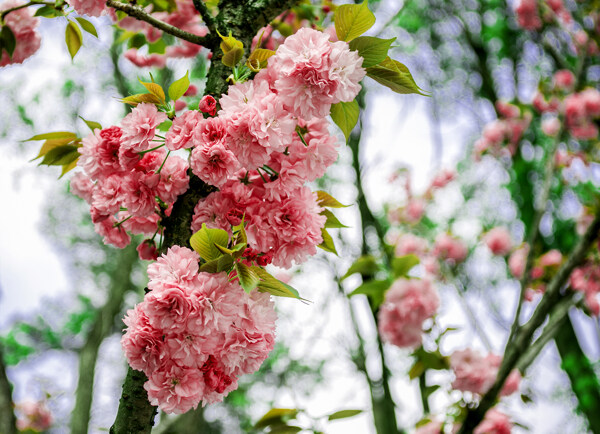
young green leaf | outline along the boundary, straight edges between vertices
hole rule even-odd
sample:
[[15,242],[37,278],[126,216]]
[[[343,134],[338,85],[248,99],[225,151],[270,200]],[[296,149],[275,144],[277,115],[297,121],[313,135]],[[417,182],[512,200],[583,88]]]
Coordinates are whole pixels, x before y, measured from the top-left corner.
[[241,48],[243,51],[243,43],[232,36],[231,32],[229,32],[229,35],[225,37],[222,35],[217,31],[218,35],[221,37],[222,41],[220,44],[220,47],[224,54],[226,54],[230,51],[237,48]]
[[39,17],[52,18],[60,16],[64,16],[64,14],[61,10],[57,9],[54,7],[49,5],[45,5],[40,8],[37,9],[34,15],[35,17]]
[[345,274],[340,280],[344,280],[351,275],[357,273],[370,276],[374,275],[380,268],[376,258],[370,255],[366,255],[360,257],[353,263]]
[[404,256],[393,258],[391,264],[393,273],[395,278],[406,277],[408,273],[414,266],[418,265],[420,261],[418,257],[412,254]]
[[83,30],[92,35],[98,38],[98,35],[96,29],[92,23],[84,18],[80,17],[76,17],[75,19],[77,20]]
[[317,200],[318,204],[322,207],[335,208],[341,208],[348,207],[351,205],[344,205],[342,204],[325,191],[317,191]]
[[384,300],[386,291],[388,290],[392,283],[388,280],[371,280],[364,283],[357,288],[349,294],[349,297],[360,294],[366,295],[371,299],[373,307],[376,308],[382,304]]
[[374,66],[367,68],[367,75],[376,81],[397,93],[406,94],[416,93],[424,96],[428,96],[419,88],[407,67],[401,63],[388,57],[384,61]]
[[82,35],[81,31],[77,25],[72,21],[68,21],[65,31],[65,39],[68,50],[70,54],[72,61],[82,45]]
[[268,63],[268,59],[275,54],[275,51],[267,49],[261,48],[256,48],[250,55],[247,60],[246,64],[253,72],[257,72],[261,69],[265,69]]
[[247,235],[245,229],[245,215],[239,225],[233,226],[232,230],[234,238],[234,244],[247,243]]
[[349,43],[350,49],[357,52],[363,59],[362,67],[367,68],[376,65],[385,60],[388,56],[388,52],[391,45],[395,40],[397,38],[385,39],[381,39],[376,37],[364,36],[360,36]]
[[138,80],[149,92],[149,93],[153,95],[159,99],[161,104],[165,104],[165,95],[164,91],[160,85],[156,83],[150,82],[151,83],[145,82],[140,81],[142,80]]
[[269,293],[276,296],[294,298],[302,300],[297,290],[290,286],[278,280],[264,269],[257,266],[250,267],[261,280],[258,284],[258,289]]
[[283,424],[289,420],[294,419],[297,415],[299,411],[297,409],[273,408],[268,411],[255,425],[254,428],[264,428],[272,425]]
[[89,121],[85,119],[81,116],[78,117],[85,122],[88,127],[92,130],[92,132],[96,129],[102,130],[102,127],[100,123],[93,121]]
[[330,113],[332,120],[339,126],[345,137],[348,141],[352,130],[357,123],[359,118],[360,109],[357,101],[353,100],[352,102],[340,102],[332,105]]
[[232,257],[229,255],[222,255],[216,259],[208,261],[200,266],[200,271],[205,272],[212,273],[216,273],[225,271],[227,272],[231,270],[234,262]]
[[225,230],[208,228],[206,224],[202,224],[202,228],[191,236],[190,241],[191,246],[206,262],[219,258],[222,254],[215,245],[224,246],[228,246],[229,236]]
[[234,48],[223,55],[222,59],[222,63],[230,68],[234,68],[241,60],[244,54],[243,48]]
[[[16,47],[16,38],[11,28],[4,24],[0,31],[0,44],[6,51],[11,59],[13,54]],[[0,57],[2,52],[0,48]]]
[[321,216],[322,215],[326,216],[327,219],[325,223],[325,228],[345,228],[349,227],[341,223],[337,217],[329,210],[326,209],[321,212]]
[[332,413],[334,414],[329,415],[328,419],[329,421],[346,418],[352,417],[362,413],[362,410],[352,410],[348,409],[350,410],[343,410]]
[[54,139],[46,140],[42,146],[37,156],[29,161],[33,161],[40,158],[44,156],[53,149],[60,146],[68,144],[73,142],[73,138],[64,138],[60,139]]
[[334,244],[333,239],[330,234],[329,234],[325,228],[322,228],[321,231],[323,242],[316,247],[318,247],[325,251],[333,253],[337,255],[338,254]]
[[78,158],[77,158],[70,163],[62,165],[62,168],[61,174],[58,179],[62,178],[63,176],[71,170],[75,168],[77,164]]
[[78,159],[80,155],[78,151],[78,147],[71,145],[61,145],[63,146],[58,146],[52,149],[45,154],[43,159],[39,165],[67,165]]
[[338,7],[334,15],[336,33],[339,40],[348,42],[364,33],[372,27],[376,20],[375,16],[368,8],[367,0],[364,0],[362,4],[358,5],[352,4],[345,4]]
[[28,139],[24,140],[25,141],[51,140],[58,139],[68,139],[72,140],[77,139],[77,135],[74,133],[66,131],[57,131],[59,132],[54,132],[35,135]]
[[182,97],[189,87],[190,86],[189,73],[187,70],[185,75],[179,79],[175,81],[169,86],[168,91],[169,98],[173,101],[175,101]]
[[260,279],[258,275],[249,267],[241,262],[237,262],[234,266],[240,285],[248,293],[249,293],[256,288],[259,283]]
[[137,94],[129,96],[118,100],[129,105],[136,106],[140,103],[149,103],[153,104],[158,105],[162,104],[162,102],[156,95],[149,93],[143,94]]

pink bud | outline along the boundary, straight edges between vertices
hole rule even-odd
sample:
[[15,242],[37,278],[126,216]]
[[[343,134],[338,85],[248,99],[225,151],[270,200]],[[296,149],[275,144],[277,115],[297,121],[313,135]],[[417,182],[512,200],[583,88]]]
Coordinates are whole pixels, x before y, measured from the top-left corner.
[[176,101],[175,102],[175,111],[180,111],[186,108],[187,106],[187,105],[184,101],[178,100]]
[[575,79],[574,75],[571,71],[567,70],[560,70],[555,73],[553,80],[554,80],[554,85],[557,89],[564,90],[568,90],[573,86]]
[[140,259],[145,260],[156,260],[158,257],[158,251],[155,244],[153,240],[147,239],[137,246],[137,251]]
[[216,100],[210,95],[205,95],[201,100],[199,104],[199,110],[202,112],[207,113],[213,116],[216,114]]
[[559,119],[555,117],[551,117],[553,118],[548,118],[543,120],[542,123],[541,128],[544,134],[548,136],[553,137],[557,135],[560,129],[561,124],[560,123]]
[[197,94],[197,88],[195,85],[191,84],[190,85],[186,91],[183,96],[190,97],[196,96]]

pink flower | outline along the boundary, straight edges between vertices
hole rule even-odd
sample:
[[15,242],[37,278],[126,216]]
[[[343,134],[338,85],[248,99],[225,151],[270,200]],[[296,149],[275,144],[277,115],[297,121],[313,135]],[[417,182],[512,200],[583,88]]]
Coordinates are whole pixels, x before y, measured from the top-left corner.
[[143,371],[148,374],[156,370],[161,364],[164,358],[163,349],[164,342],[161,330],[155,328],[151,326],[146,315],[142,309],[144,304],[140,303],[132,309],[128,311],[123,321],[127,327],[127,332],[121,337],[121,344],[129,364],[134,369]]
[[192,170],[200,179],[209,184],[219,187],[223,185],[229,178],[235,174],[239,167],[239,163],[234,154],[222,145],[216,144],[212,146],[198,147],[193,149],[190,159],[190,166]]
[[165,283],[159,288],[155,288],[146,295],[143,305],[143,310],[147,317],[150,325],[156,329],[169,330],[170,333],[182,333],[186,331],[187,325],[187,318],[193,308],[192,304],[192,300],[189,296],[192,288],[185,285],[178,286],[171,283]]
[[538,14],[537,4],[537,0],[521,0],[515,11],[517,16],[517,21],[521,27],[527,30],[537,30],[542,27],[542,23],[540,18]]
[[195,110],[190,110],[179,116],[178,116],[173,120],[173,124],[165,136],[165,143],[170,150],[173,151],[184,148],[191,148],[194,144],[191,140],[195,129],[199,122],[203,119],[201,114]]
[[84,200],[91,205],[94,186],[94,184],[89,176],[81,172],[77,172],[79,173],[74,174],[70,181],[70,191],[77,196]]
[[106,10],[106,6],[104,1],[100,0],[73,0],[72,5],[76,12],[81,15],[87,15],[95,17],[99,17]]
[[48,430],[54,422],[51,412],[43,401],[34,402],[30,401],[26,401],[16,404],[15,409],[18,417],[16,425],[19,431],[25,431],[42,432]]
[[146,103],[140,103],[123,120],[121,123],[123,131],[122,142],[123,149],[131,150],[135,152],[139,152],[147,150],[155,135],[155,130],[158,125],[167,120],[166,114],[158,111],[155,105]]
[[148,398],[151,404],[159,407],[164,411],[168,413],[182,414],[198,406],[204,391],[204,382],[202,372],[194,368],[184,368],[173,364],[162,367],[158,370],[151,373],[148,380],[143,386],[148,393]]
[[[32,55],[38,50],[41,44],[41,38],[39,34],[35,29],[39,24],[39,18],[33,16],[34,12],[31,8],[27,7],[10,12],[5,16],[4,23],[13,33],[15,37],[16,45],[11,58],[5,49],[0,52],[0,68],[9,64],[19,64]],[[24,4],[24,2],[17,0],[7,0],[2,3],[0,10],[4,11]]]
[[157,188],[160,178],[158,174],[152,172],[148,173],[144,173],[140,171],[132,172],[121,180],[121,185],[124,202],[129,213],[138,217],[147,217],[155,211],[156,205],[155,197],[157,194]]
[[439,307],[439,298],[430,280],[406,279],[400,279],[395,281],[386,293],[384,302],[379,311],[379,332],[384,340],[396,346],[414,348],[420,345],[422,340],[422,325],[425,320],[433,316]]
[[156,192],[160,199],[169,204],[174,203],[179,195],[183,194],[189,188],[189,177],[187,173],[188,165],[185,160],[177,156],[169,156],[166,160],[161,170],[158,184],[156,187]]
[[122,129],[116,126],[113,126],[102,130],[97,129],[82,140],[82,145],[79,149],[81,156],[77,164],[93,179],[102,179],[118,173],[122,172],[119,156],[121,141]]
[[552,118],[547,118],[543,120],[541,126],[542,132],[548,136],[553,137],[557,135],[560,130],[561,125],[560,120],[556,117],[550,117]]
[[154,241],[148,239],[139,244],[136,249],[141,260],[156,260],[158,256],[158,251],[154,242]]
[[556,249],[552,249],[543,255],[539,259],[539,266],[544,267],[557,266],[561,264],[563,258],[561,252]]
[[529,249],[527,245],[525,245],[513,252],[509,258],[508,263],[509,269],[512,275],[516,278],[520,279],[523,275],[525,269],[527,257]]
[[423,238],[414,235],[410,233],[406,233],[398,237],[394,242],[395,246],[395,256],[403,256],[413,254],[417,256],[421,256],[425,254],[428,249],[428,242]]
[[459,240],[454,238],[447,234],[440,234],[436,239],[433,249],[433,254],[441,260],[450,260],[455,263],[462,262],[466,257],[468,253],[467,247]]
[[199,105],[198,109],[202,112],[207,113],[211,116],[215,116],[217,107],[216,101],[214,97],[210,95],[206,95],[200,100]]
[[510,232],[506,228],[502,227],[496,227],[492,229],[485,235],[484,240],[487,246],[494,255],[504,256],[508,254],[512,247],[512,242]]
[[477,426],[473,432],[475,434],[510,434],[512,429],[512,424],[508,416],[495,409],[492,409],[487,412],[483,421]]
[[436,420],[432,420],[426,424],[419,427],[415,430],[415,434],[443,434],[442,430],[443,426],[442,422]]
[[430,188],[443,188],[456,177],[456,173],[452,170],[442,170],[438,173],[437,173],[432,181]]
[[125,52],[123,56],[135,65],[139,67],[149,67],[164,68],[166,65],[166,56],[160,54],[154,53],[146,55],[140,54],[138,49],[134,48],[131,48]]
[[131,241],[131,239],[124,228],[120,225],[116,226],[118,222],[115,218],[111,216],[102,220],[95,224],[95,230],[99,235],[104,237],[102,241],[106,244],[111,244],[119,248],[125,248]]
[[569,70],[560,70],[555,72],[553,79],[554,84],[555,88],[565,91],[570,90],[574,84],[575,78],[574,74]]
[[422,217],[425,213],[426,205],[425,201],[418,199],[411,199],[406,206],[404,210],[404,217],[407,223],[417,223]]
[[198,263],[200,259],[199,255],[195,252],[187,248],[178,246],[174,246],[169,248],[166,254],[161,255],[156,262],[149,265],[147,270],[149,279],[148,289],[160,291],[167,284],[186,286],[189,285],[192,280],[196,278],[199,267]]
[[574,290],[584,292],[585,296],[585,301],[592,314],[596,316],[600,316],[600,304],[597,297],[600,292],[600,266],[596,263],[589,261],[581,267],[575,269],[571,275],[570,280],[570,284]]
[[491,363],[485,358],[478,353],[468,348],[460,351],[455,351],[450,357],[450,366],[455,375],[455,379],[452,384],[452,387],[457,390],[466,391],[482,395],[490,388],[496,379],[497,371],[497,367],[495,363]]

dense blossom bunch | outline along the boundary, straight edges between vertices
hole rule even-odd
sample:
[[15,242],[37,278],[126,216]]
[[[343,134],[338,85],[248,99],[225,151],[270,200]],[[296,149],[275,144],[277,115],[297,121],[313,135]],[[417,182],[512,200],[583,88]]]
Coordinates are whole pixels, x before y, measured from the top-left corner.
[[337,158],[336,139],[328,131],[329,124],[325,117],[333,103],[353,100],[360,89],[359,83],[366,71],[361,67],[362,59],[343,42],[329,42],[328,35],[309,29],[302,29],[286,40],[269,60],[268,67],[250,81],[232,86],[220,101],[221,108],[217,117],[205,118],[198,111],[189,111],[176,118],[166,137],[166,145],[171,150],[191,148],[190,168],[202,181],[220,188],[198,203],[191,228],[198,231],[202,224],[230,231],[244,217],[250,246],[259,252],[271,256],[274,264],[285,267],[304,261],[306,257],[316,253],[316,246],[322,242],[321,230],[326,220],[314,194],[304,184],[320,177]]
[[496,156],[507,154],[510,156],[514,155],[520,140],[523,134],[527,129],[532,119],[531,113],[521,113],[518,107],[498,100],[496,107],[501,117],[498,119],[489,123],[484,127],[481,138],[475,142],[474,152],[477,159],[486,152]]
[[[496,378],[501,362],[501,357],[491,353],[484,357],[478,353],[469,348],[467,349],[454,352],[450,357],[450,366],[455,375],[455,379],[451,386],[457,390],[466,391],[480,395],[485,394],[493,384]],[[503,396],[507,396],[517,391],[520,383],[521,378],[518,371],[513,371],[509,376],[500,394]]]
[[[0,49],[0,67],[10,64],[21,63],[27,58],[34,54],[40,47],[41,43],[41,38],[36,29],[39,24],[39,18],[33,16],[33,11],[29,8],[22,8],[9,13],[5,16],[3,24],[9,28],[14,35],[16,42],[14,51],[10,57],[6,50]],[[7,0],[0,3],[0,12],[23,5],[25,2],[18,0]]]
[[199,256],[190,249],[175,246],[148,267],[149,283],[149,293],[145,296],[144,301],[128,312],[124,320],[128,330],[122,338],[122,345],[130,366],[145,373],[149,379],[144,385],[152,404],[169,413],[183,413],[200,404],[219,402],[229,392],[237,388],[237,380],[240,375],[256,371],[274,346],[276,314],[269,294],[254,291],[248,295],[236,282],[230,282],[226,273],[211,274],[198,271]]
[[422,330],[423,322],[434,315],[439,306],[439,297],[431,281],[424,279],[397,279],[385,295],[385,300],[379,311],[379,332],[384,340],[396,346],[403,347],[415,348],[421,344],[423,331]]
[[91,16],[98,17],[107,12],[107,8],[105,2],[101,0],[71,0],[69,3],[75,10],[78,14]]
[[78,164],[84,172],[76,174],[71,181],[71,191],[91,204],[90,212],[97,232],[104,237],[104,241],[122,249],[130,243],[130,237],[127,231],[136,234],[152,234],[157,231],[160,215],[171,212],[169,208],[179,195],[188,189],[189,178],[187,174],[188,164],[178,156],[167,157],[166,152],[161,149],[151,150],[161,144],[154,142],[156,127],[167,118],[165,114],[157,111],[156,106],[149,104],[140,104],[122,120],[122,127],[114,126],[96,131],[83,139],[82,147],[78,149],[81,154]]

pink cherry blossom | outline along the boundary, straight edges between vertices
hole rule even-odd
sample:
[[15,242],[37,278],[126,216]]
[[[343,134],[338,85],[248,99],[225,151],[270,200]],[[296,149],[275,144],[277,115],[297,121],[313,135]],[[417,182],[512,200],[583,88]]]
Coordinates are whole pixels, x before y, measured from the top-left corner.
[[202,112],[207,113],[213,117],[216,113],[217,106],[216,101],[214,97],[210,95],[206,95],[200,100],[199,105],[198,109]]
[[493,408],[487,412],[483,421],[477,426],[473,432],[475,434],[510,434],[512,429],[512,424],[508,416]]
[[[41,42],[41,38],[36,29],[39,24],[39,18],[33,16],[35,11],[30,8],[26,7],[11,12],[6,15],[4,19],[4,23],[13,33],[16,41],[16,45],[11,57],[5,49],[0,52],[0,67],[12,64],[19,64],[32,55],[40,48]],[[22,5],[26,3],[18,0],[6,0],[1,5],[0,10],[4,11]]]
[[510,232],[504,227],[495,227],[488,232],[484,237],[484,241],[487,246],[494,255],[504,256],[508,254],[512,247],[512,242]]
[[122,148],[136,152],[146,151],[150,146],[150,143],[154,137],[156,127],[167,119],[166,114],[158,111],[155,105],[146,103],[139,104],[125,117],[121,123],[123,131],[122,142]]
[[18,418],[16,424],[19,431],[24,431],[43,432],[49,429],[52,425],[54,421],[52,415],[45,402],[41,401],[34,402],[32,401],[26,401],[16,404],[15,408]]
[[379,311],[379,332],[384,340],[396,346],[414,348],[420,345],[422,340],[422,325],[425,320],[433,316],[439,307],[439,297],[431,281],[424,279],[400,279],[395,281],[386,293],[384,302]]
[[195,147],[192,152],[190,159],[190,166],[194,174],[207,183],[219,187],[226,183],[229,177],[233,176],[239,168],[239,163],[234,154],[224,146],[220,144],[216,144],[212,146],[200,147]]
[[167,148],[173,151],[184,148],[189,148],[193,146],[193,142],[191,140],[195,129],[198,124],[203,118],[199,112],[194,110],[190,110],[175,118],[171,127],[165,137],[165,143]]
[[433,254],[441,260],[450,260],[455,263],[462,262],[466,257],[468,253],[467,247],[459,240],[447,234],[440,234],[436,239],[433,249]]

